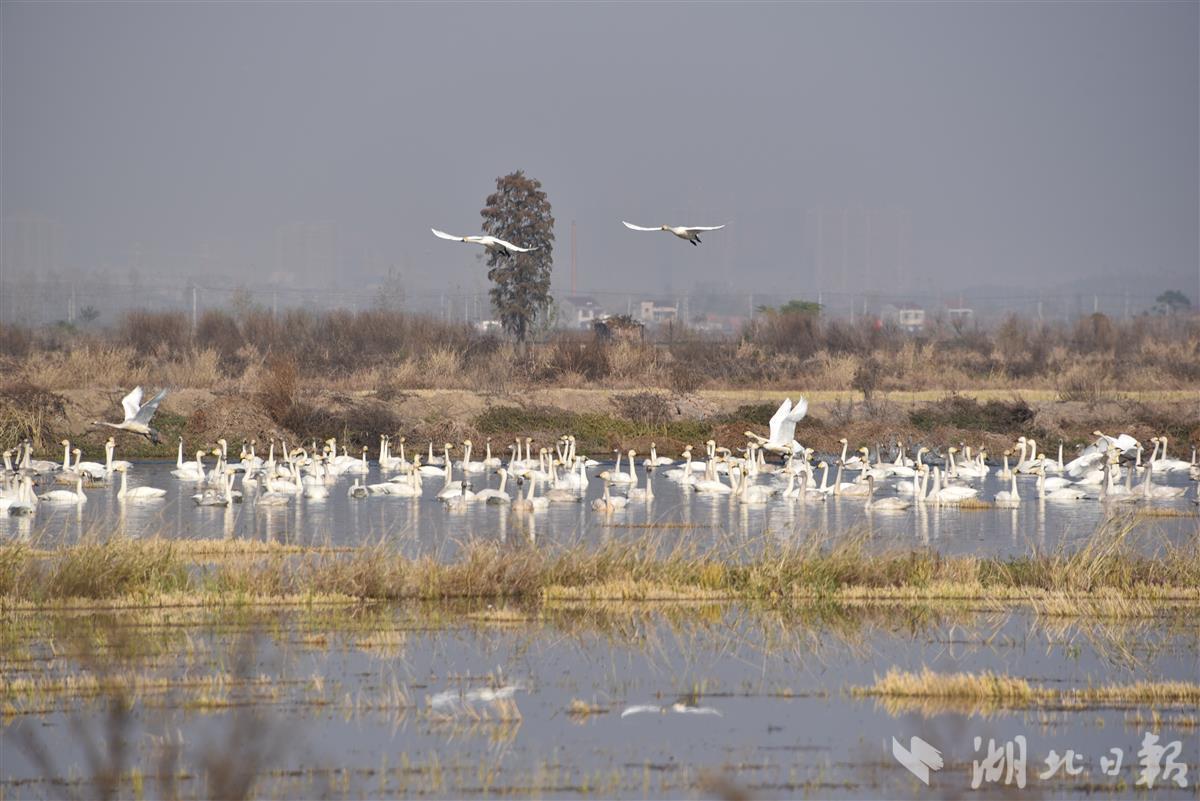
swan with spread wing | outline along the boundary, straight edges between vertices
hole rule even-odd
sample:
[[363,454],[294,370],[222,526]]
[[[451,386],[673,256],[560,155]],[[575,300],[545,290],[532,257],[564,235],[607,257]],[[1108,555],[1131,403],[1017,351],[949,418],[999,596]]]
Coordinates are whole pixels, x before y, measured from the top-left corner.
[[439,238],[447,240],[481,245],[490,252],[499,253],[511,257],[515,254],[530,252],[538,249],[538,247],[524,248],[490,235],[480,235],[458,236],[446,233],[437,229],[430,229]]
[[150,423],[156,412],[158,407],[167,394],[167,390],[163,389],[149,401],[142,405],[143,391],[140,385],[122,399],[121,403],[124,411],[124,420],[119,423],[112,423],[96,420],[96,424],[126,431],[143,436],[155,444],[160,444],[159,432],[151,427]]
[[663,225],[655,227],[646,227],[633,224],[626,221],[622,221],[625,226],[631,230],[651,232],[656,231],[666,231],[694,245],[701,244],[699,233],[723,229],[726,225],[710,226],[675,226]]
[[748,431],[744,434],[756,441],[763,450],[780,456],[802,451],[802,445],[793,439],[796,426],[807,414],[808,404],[804,397],[800,397],[794,406],[789,398],[783,402],[769,421],[769,436],[765,437]]

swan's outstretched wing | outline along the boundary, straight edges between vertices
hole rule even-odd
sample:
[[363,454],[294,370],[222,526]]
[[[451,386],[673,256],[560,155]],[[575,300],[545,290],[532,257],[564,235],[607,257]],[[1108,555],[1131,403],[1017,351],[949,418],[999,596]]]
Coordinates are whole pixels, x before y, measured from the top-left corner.
[[138,386],[127,395],[121,401],[124,412],[124,421],[128,422],[136,418],[140,407],[143,394],[142,387]]
[[455,241],[466,241],[466,237],[456,236],[434,229],[430,229],[437,237],[448,240]]
[[794,434],[797,423],[805,417],[808,409],[807,399],[802,396],[784,417],[779,426],[779,439],[775,444],[780,444],[793,442]]
[[794,405],[791,411],[787,416],[787,421],[793,423],[798,423],[807,415],[808,405],[806,398],[802,396],[798,400]]
[[148,426],[159,405],[165,397],[168,390],[164,388],[152,399],[144,405],[139,408],[133,421]]
[[538,247],[526,248],[520,247],[499,238],[493,237],[494,241],[506,249],[515,252],[530,252],[538,249]]
[[686,226],[685,230],[689,232],[700,232],[724,229],[725,225],[723,224],[716,226]]
[[662,713],[662,707],[653,705],[632,705],[623,710],[620,717],[624,718],[632,715],[644,713]]
[[672,711],[683,714],[693,714],[723,716],[721,711],[713,707],[699,706],[695,706],[680,704],[675,704]]
[[628,228],[632,230],[641,231],[662,231],[661,227],[645,227],[633,224],[626,221],[622,221],[624,225]]
[[780,406],[769,421],[769,441],[773,443],[779,442],[779,434],[784,421],[792,408],[792,402],[788,397]]

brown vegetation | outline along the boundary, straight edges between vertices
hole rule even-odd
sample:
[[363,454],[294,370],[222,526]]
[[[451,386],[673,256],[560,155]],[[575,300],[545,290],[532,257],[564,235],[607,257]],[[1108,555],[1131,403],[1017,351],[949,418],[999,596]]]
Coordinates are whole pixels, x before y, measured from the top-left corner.
[[[278,314],[253,308],[234,314],[212,309],[201,315],[193,332],[187,316],[172,312],[133,312],[112,329],[81,333],[54,327],[37,330],[0,326],[0,434],[6,443],[30,435],[39,449],[63,435],[77,439],[89,454],[104,442],[100,433],[87,434],[88,422],[111,414],[122,392],[137,384],[173,389],[157,420],[166,444],[156,451],[143,442],[121,442],[130,455],[167,455],[178,435],[205,445],[215,439],[324,438],[332,435],[353,446],[374,445],[380,433],[439,440],[486,434],[500,439],[542,431],[554,436],[581,424],[596,431],[587,448],[634,447],[644,451],[653,439],[666,454],[708,438],[739,441],[748,425],[761,429],[783,394],[808,393],[814,404],[796,436],[821,450],[834,449],[840,436],[868,445],[894,438],[989,445],[995,456],[1019,432],[1046,444],[1078,443],[1098,427],[1148,435],[1166,433],[1179,443],[1200,437],[1200,410],[1194,405],[1150,403],[1131,394],[1200,389],[1200,321],[1185,317],[1142,317],[1124,323],[1093,315],[1072,327],[1011,318],[993,332],[935,328],[917,335],[803,314],[766,313],[734,337],[709,337],[675,327],[668,338],[615,336],[591,332],[559,332],[522,350],[494,335],[420,316],[384,311],[314,313],[296,310]],[[539,402],[549,414],[541,427],[506,426],[490,409],[493,400],[529,412]],[[479,403],[438,408],[413,396],[432,389],[476,392]],[[566,389],[590,389],[600,396],[586,411],[563,402]],[[87,388],[103,395],[81,409],[61,400]],[[748,394],[746,400],[714,406],[711,396],[732,390]],[[178,405],[185,390],[199,394],[182,410]],[[830,391],[842,393],[833,404],[815,397]],[[754,404],[766,392],[780,396],[770,403]],[[971,396],[981,391],[994,393],[982,403]]]
[[680,542],[670,546],[653,536],[590,547],[582,545],[516,549],[491,542],[471,541],[456,561],[406,557],[383,543],[347,551],[319,550],[297,555],[232,551],[215,560],[222,548],[184,550],[167,539],[91,541],[47,553],[18,544],[0,546],[0,603],[50,605],[74,600],[214,604],[292,599],[441,600],[459,599],[584,600],[710,599],[864,601],[979,601],[1042,604],[1048,614],[1074,603],[1081,611],[1117,617],[1146,614],[1144,603],[1200,602],[1200,543],[1195,542],[1148,557],[1126,546],[1133,519],[1100,528],[1083,549],[1012,558],[948,557],[926,550],[877,552],[862,535],[781,545],[768,536],[742,559],[733,559],[721,549]]

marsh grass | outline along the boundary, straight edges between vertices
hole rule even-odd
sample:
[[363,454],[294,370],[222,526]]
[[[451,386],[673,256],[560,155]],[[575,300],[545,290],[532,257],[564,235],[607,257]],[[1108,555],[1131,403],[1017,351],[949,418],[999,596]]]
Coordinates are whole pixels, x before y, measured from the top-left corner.
[[1034,685],[1024,679],[986,671],[979,673],[937,673],[926,667],[917,673],[893,668],[869,686],[851,688],[851,695],[889,699],[898,710],[911,701],[927,709],[943,702],[950,706],[965,705],[975,708],[1018,709],[1037,707],[1056,707],[1072,709],[1102,706],[1149,705],[1193,706],[1200,703],[1200,683],[1183,681],[1142,681],[1126,684],[1094,684],[1082,687],[1064,689]]
[[510,599],[517,601],[641,600],[896,601],[991,600],[1006,603],[1041,604],[1047,614],[1065,614],[1072,605],[1117,616],[1151,612],[1142,602],[1200,604],[1200,557],[1195,540],[1183,546],[1164,545],[1153,557],[1137,552],[1127,543],[1136,521],[1127,516],[1100,527],[1081,548],[1013,557],[944,556],[932,550],[877,550],[866,531],[783,544],[768,536],[749,542],[708,547],[652,533],[635,541],[614,541],[591,547],[585,543],[516,549],[487,541],[469,541],[455,561],[443,562],[434,556],[406,557],[385,541],[349,550],[318,549],[296,550],[266,544],[242,545],[230,540],[110,539],[43,552],[18,543],[0,546],[0,603],[32,606],[109,600],[124,604],[175,602],[200,604],[419,600]]

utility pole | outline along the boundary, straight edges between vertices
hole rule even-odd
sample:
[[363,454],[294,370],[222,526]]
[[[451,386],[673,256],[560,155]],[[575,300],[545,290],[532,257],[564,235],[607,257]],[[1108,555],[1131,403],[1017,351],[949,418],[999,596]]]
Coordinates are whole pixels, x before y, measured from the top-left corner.
[[841,266],[842,278],[842,290],[848,289],[846,284],[847,278],[848,252],[848,207],[842,208],[842,262]]
[[816,281],[819,297],[823,286],[823,257],[824,253],[823,238],[823,205],[819,205],[817,212],[817,243],[816,266],[817,279]]
[[572,219],[571,226],[570,274],[570,290],[572,295],[575,295],[577,291],[577,261],[576,238],[576,222]]
[[192,332],[195,333],[197,326],[197,288],[194,284],[192,287]]

